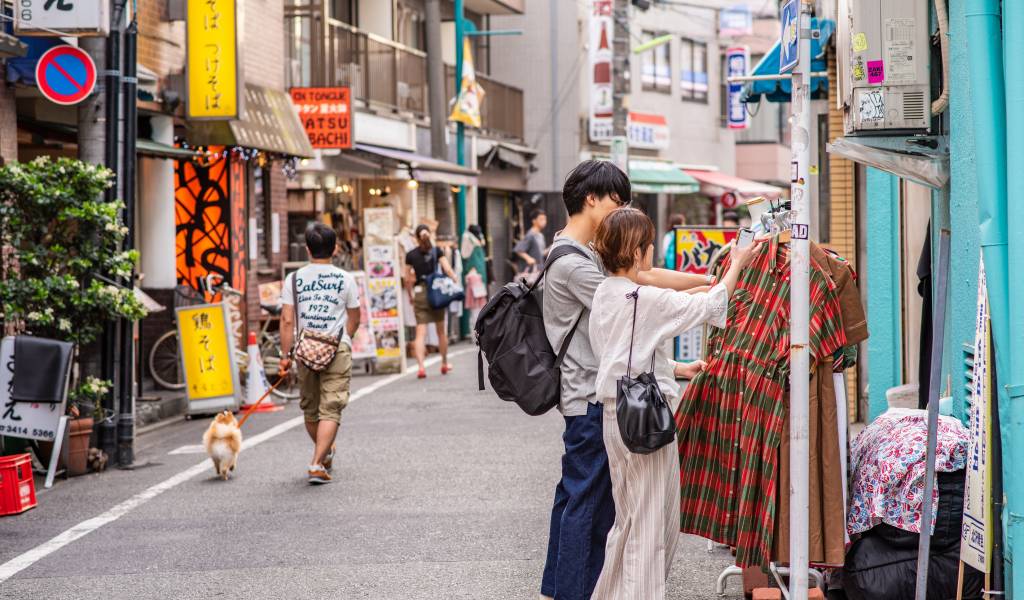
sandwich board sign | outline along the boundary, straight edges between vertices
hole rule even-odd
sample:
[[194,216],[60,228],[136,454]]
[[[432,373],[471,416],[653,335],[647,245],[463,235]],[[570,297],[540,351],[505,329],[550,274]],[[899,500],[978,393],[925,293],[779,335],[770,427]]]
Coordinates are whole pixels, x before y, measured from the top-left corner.
[[186,384],[186,396],[188,403],[188,414],[212,414],[226,409],[233,410],[238,408],[240,391],[238,371],[235,360],[234,336],[230,332],[231,321],[227,303],[219,303],[176,308],[176,318],[178,331],[179,353]]
[[15,31],[16,35],[73,37],[82,36],[104,36],[108,34],[110,26],[109,0],[17,0],[15,4]]

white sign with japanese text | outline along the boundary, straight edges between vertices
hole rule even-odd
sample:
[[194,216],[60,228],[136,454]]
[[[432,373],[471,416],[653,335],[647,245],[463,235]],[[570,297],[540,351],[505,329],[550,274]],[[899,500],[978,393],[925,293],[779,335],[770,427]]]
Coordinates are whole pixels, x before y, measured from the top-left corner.
[[15,33],[19,35],[54,36],[75,36],[106,35],[109,31],[110,20],[109,13],[109,0],[14,0],[15,8]]
[[14,367],[15,363],[15,337],[9,336],[0,340],[0,436],[7,436],[46,441],[55,441],[60,419],[65,414],[66,396],[59,404],[15,402],[12,399]]

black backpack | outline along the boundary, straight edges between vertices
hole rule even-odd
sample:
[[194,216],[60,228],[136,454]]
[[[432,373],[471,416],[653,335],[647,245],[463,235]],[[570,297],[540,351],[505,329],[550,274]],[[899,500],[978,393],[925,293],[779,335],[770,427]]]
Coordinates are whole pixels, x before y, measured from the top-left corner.
[[569,253],[589,258],[582,250],[571,244],[562,244],[552,249],[546,261],[544,269],[530,287],[523,281],[513,281],[502,288],[481,310],[475,328],[476,339],[479,347],[478,364],[479,389],[484,390],[484,357],[488,363],[488,378],[492,387],[501,399],[518,404],[523,411],[534,416],[543,414],[560,402],[560,367],[583,314],[579,315],[556,356],[546,336],[540,296],[533,293],[552,264]]

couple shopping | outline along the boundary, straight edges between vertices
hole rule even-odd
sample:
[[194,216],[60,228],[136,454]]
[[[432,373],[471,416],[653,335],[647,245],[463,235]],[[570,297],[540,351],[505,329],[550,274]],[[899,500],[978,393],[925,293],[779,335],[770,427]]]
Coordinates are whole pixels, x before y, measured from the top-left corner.
[[629,372],[632,353],[632,377],[652,365],[661,391],[674,407],[680,396],[676,376],[693,377],[703,365],[674,363],[671,340],[688,329],[704,323],[724,327],[729,301],[741,270],[750,261],[750,249],[733,249],[731,270],[715,285],[703,276],[652,268],[655,227],[642,212],[626,207],[631,197],[629,178],[609,161],[584,161],[568,175],[562,195],[570,218],[564,230],[556,237],[552,248],[569,243],[585,254],[569,254],[552,264],[546,276],[543,304],[546,335],[553,348],[560,348],[579,318],[579,325],[569,344],[562,366],[560,408],[566,423],[561,479],[556,488],[546,564],[541,587],[542,598],[575,599],[656,600],[665,596],[665,584],[679,535],[680,488],[678,447],[671,443],[648,455],[630,452],[621,438],[616,419],[616,383]]

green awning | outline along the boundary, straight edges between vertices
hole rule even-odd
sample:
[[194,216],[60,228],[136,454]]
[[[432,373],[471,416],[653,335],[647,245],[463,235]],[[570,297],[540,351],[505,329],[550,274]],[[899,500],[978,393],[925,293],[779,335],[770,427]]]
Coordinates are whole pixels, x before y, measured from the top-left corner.
[[629,175],[633,192],[651,193],[689,194],[698,192],[701,184],[693,177],[685,172],[680,165],[669,162],[657,161],[629,160]]

